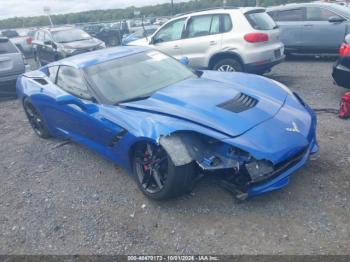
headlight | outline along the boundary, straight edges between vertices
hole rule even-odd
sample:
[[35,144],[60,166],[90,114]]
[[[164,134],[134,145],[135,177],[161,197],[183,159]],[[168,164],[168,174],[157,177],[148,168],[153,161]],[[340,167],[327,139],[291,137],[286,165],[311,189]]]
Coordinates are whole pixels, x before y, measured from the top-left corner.
[[63,49],[64,53],[69,54],[71,54],[75,52],[76,50],[77,49],[69,48],[65,48]]
[[103,42],[98,46],[101,48],[106,48],[106,44]]
[[62,53],[63,56],[69,55],[76,51],[76,49],[64,47],[65,46],[58,46],[57,49],[58,52]]

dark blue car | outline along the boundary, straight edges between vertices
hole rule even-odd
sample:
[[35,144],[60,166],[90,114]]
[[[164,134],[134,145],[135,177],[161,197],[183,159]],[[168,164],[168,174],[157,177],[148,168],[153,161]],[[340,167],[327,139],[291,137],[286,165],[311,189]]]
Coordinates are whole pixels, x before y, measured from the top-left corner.
[[119,47],[82,54],[56,62],[24,75],[18,79],[17,86],[18,95],[30,123],[37,135],[45,139],[51,136],[73,140],[96,151],[133,173],[142,192],[149,197],[156,199],[163,199],[178,196],[189,191],[201,175],[216,176],[226,183],[239,199],[243,199],[281,188],[288,184],[290,175],[304,165],[310,155],[317,151],[315,114],[299,97],[282,84],[260,76],[240,73],[228,73],[209,71],[193,71],[174,59],[160,52],[143,48],[129,47]]

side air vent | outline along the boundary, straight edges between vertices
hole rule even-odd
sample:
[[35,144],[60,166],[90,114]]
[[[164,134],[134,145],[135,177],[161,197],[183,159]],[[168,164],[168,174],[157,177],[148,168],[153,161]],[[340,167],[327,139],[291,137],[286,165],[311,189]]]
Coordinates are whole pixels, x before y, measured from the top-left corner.
[[239,113],[247,110],[256,106],[258,102],[258,100],[246,94],[242,93],[241,93],[236,96],[236,97],[221,104],[217,105],[219,107],[232,112]]
[[45,79],[41,78],[34,78],[33,80],[38,83],[42,85],[47,85],[48,83]]

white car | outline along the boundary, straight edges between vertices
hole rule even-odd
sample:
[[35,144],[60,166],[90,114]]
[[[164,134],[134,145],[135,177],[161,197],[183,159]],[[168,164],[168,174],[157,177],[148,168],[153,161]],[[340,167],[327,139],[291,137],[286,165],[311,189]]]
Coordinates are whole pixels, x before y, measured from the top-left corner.
[[145,38],[131,42],[127,45],[150,46],[154,48],[178,59],[186,56],[189,60],[189,65],[194,68],[202,68],[223,71],[240,71],[256,73],[263,73],[270,70],[273,66],[283,61],[284,57],[284,47],[279,38],[280,31],[271,17],[267,14],[263,8],[257,8],[226,8],[209,10],[186,14],[176,17],[169,21],[158,29],[151,37]]

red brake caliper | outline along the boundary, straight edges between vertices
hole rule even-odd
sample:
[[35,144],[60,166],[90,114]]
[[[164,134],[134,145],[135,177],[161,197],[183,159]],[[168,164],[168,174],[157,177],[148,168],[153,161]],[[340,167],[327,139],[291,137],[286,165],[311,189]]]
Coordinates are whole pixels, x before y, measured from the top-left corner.
[[[148,159],[148,155],[149,156],[148,150],[146,150],[144,154],[144,161],[145,163]],[[144,171],[148,171],[149,169],[149,164],[144,164],[143,167],[144,167]]]

